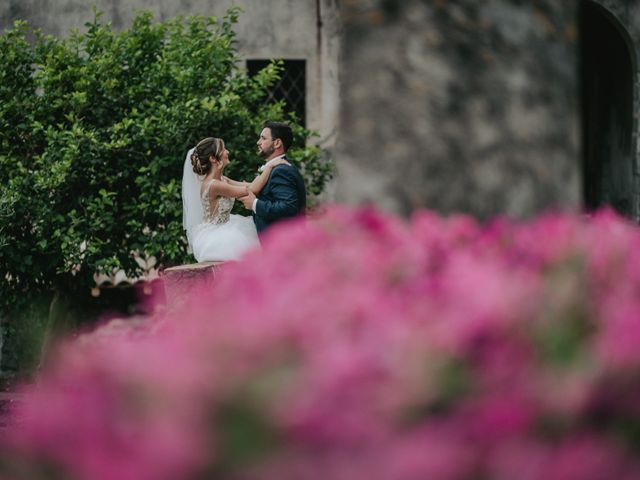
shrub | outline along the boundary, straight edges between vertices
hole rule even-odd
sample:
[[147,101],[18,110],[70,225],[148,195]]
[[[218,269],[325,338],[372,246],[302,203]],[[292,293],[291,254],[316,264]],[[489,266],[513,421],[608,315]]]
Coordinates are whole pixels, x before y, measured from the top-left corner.
[[466,217],[443,218],[421,211],[408,224],[369,209],[354,211],[334,208],[312,223],[293,222],[272,229],[262,251],[224,268],[211,291],[200,291],[181,309],[152,317],[144,329],[111,324],[66,346],[27,395],[2,450],[2,472],[7,479],[71,478],[112,479],[216,478],[277,479],[548,479],[639,478],[640,372],[640,235],[636,228],[608,211],[587,219],[569,214],[547,215],[523,224],[499,218],[483,226]]
[[[5,311],[21,298],[56,288],[67,292],[94,286],[93,273],[107,273],[123,268],[131,277],[142,273],[133,256],[156,257],[164,265],[193,261],[188,255],[181,224],[180,180],[186,151],[205,135],[225,138],[233,160],[228,172],[234,178],[252,179],[261,162],[254,146],[264,118],[284,118],[283,104],[265,104],[267,87],[277,80],[281,67],[277,61],[250,79],[239,66],[233,28],[240,11],[232,7],[222,19],[197,17],[179,18],[155,24],[150,13],[140,13],[129,30],[114,32],[109,25],[100,23],[100,12],[86,27],[86,34],[75,30],[68,39],[57,39],[34,32],[22,21],[0,38],[0,180],[3,186],[0,199],[0,312]],[[319,148],[303,145],[312,134],[294,123],[297,147],[291,157],[299,158],[313,197],[319,193],[330,174],[330,165],[322,160]]]

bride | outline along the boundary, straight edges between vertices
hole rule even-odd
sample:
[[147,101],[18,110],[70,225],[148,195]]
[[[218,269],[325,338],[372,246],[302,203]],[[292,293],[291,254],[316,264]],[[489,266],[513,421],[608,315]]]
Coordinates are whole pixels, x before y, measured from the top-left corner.
[[282,160],[270,165],[251,183],[235,181],[222,175],[225,168],[229,163],[229,154],[222,139],[209,137],[202,140],[188,152],[184,163],[182,187],[183,211],[183,226],[186,231],[190,249],[198,262],[236,260],[247,250],[257,247],[259,243],[255,225],[252,218],[230,213],[236,198],[247,195],[249,191],[257,195],[266,183],[273,167],[287,162]]

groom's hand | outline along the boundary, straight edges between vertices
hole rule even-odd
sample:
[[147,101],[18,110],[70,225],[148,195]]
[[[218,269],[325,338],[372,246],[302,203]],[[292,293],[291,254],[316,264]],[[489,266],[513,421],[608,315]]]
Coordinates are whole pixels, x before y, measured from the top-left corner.
[[252,210],[253,203],[256,198],[252,191],[248,191],[247,195],[244,196],[239,198],[239,199],[243,204],[246,209]]

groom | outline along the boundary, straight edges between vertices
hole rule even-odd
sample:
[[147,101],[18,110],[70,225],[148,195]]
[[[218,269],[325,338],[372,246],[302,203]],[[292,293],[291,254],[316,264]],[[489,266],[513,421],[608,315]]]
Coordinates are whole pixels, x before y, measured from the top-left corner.
[[[246,208],[253,211],[253,218],[259,234],[278,221],[294,217],[305,212],[306,204],[306,192],[303,179],[297,168],[291,164],[287,163],[276,166],[272,171],[266,185],[259,193],[257,198],[252,192],[240,199]],[[278,122],[268,121],[263,124],[263,128],[257,143],[259,156],[264,159],[266,166],[282,157],[287,160],[285,155],[292,143],[293,137],[292,131],[289,125]]]

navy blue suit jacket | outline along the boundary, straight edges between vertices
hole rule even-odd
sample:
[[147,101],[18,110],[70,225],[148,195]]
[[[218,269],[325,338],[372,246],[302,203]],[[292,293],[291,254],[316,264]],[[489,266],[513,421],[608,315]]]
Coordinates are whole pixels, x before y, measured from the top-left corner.
[[280,220],[291,218],[303,213],[306,208],[306,192],[303,178],[298,169],[292,165],[281,164],[273,169],[265,186],[257,197],[256,210],[253,216],[256,227],[259,233]]

